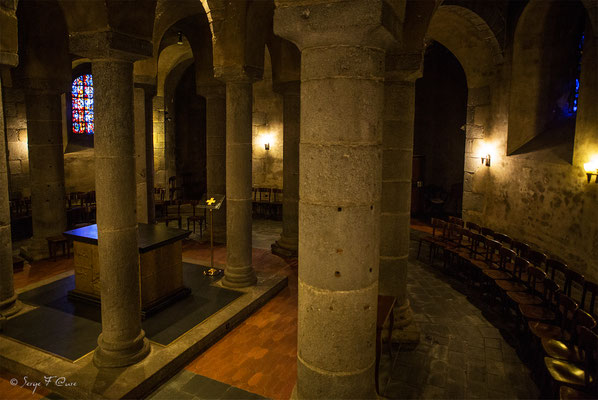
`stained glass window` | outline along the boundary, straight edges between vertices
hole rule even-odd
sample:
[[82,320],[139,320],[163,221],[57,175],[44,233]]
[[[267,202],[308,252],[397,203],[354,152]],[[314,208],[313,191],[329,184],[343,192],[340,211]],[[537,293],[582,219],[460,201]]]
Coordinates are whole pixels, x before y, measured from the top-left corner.
[[73,80],[72,87],[72,127],[73,133],[91,135],[94,133],[93,87],[92,74],[84,74]]
[[580,83],[581,66],[582,62],[583,46],[585,35],[582,34],[580,39],[578,43],[577,55],[577,59],[575,85],[571,96],[571,100],[569,105],[570,113],[573,114],[577,112],[578,107],[578,103]]

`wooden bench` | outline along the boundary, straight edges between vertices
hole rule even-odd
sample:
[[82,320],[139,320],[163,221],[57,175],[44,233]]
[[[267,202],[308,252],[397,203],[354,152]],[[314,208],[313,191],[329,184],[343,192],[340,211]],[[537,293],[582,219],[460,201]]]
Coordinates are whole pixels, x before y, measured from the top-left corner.
[[66,255],[70,259],[70,244],[67,239],[62,235],[55,235],[57,236],[46,237],[48,244],[49,253],[51,258],[53,258],[53,261],[56,261],[57,252],[60,247],[62,250],[62,255]]

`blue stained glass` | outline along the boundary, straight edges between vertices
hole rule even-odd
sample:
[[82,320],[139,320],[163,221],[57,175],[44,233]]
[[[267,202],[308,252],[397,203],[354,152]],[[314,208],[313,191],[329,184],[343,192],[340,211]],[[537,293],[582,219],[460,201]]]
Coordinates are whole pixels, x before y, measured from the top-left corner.
[[74,134],[88,134],[90,135],[94,133],[94,113],[93,108],[94,104],[93,97],[93,82],[91,74],[85,74],[74,79],[72,85],[72,129]]
[[577,56],[578,54],[576,76],[575,83],[575,87],[572,94],[569,107],[571,114],[575,114],[578,109],[578,104],[580,84],[580,79],[582,60],[583,51],[583,47],[585,36],[586,35],[582,34],[578,43]]

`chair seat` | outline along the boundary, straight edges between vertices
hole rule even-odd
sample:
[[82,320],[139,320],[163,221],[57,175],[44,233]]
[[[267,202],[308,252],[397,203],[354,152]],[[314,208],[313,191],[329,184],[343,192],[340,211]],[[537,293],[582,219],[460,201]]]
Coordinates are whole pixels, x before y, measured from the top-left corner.
[[484,260],[470,260],[470,263],[475,267],[482,270],[488,269],[489,267],[485,262]]
[[518,304],[522,304],[537,305],[542,303],[542,299],[529,293],[525,292],[512,292],[508,291],[507,296],[513,301]]
[[559,396],[561,400],[586,400],[595,399],[595,396],[575,389],[568,386],[561,386],[559,390]]
[[541,339],[553,339],[557,340],[563,338],[563,333],[560,327],[555,325],[545,323],[537,321],[529,321],[528,324],[531,333],[535,336]]
[[512,292],[524,292],[528,289],[527,288],[524,284],[517,282],[509,280],[497,280],[495,281],[498,287],[507,292],[509,291]]
[[577,346],[569,345],[562,341],[557,339],[545,338],[541,340],[542,346],[546,354],[550,357],[557,359],[568,361],[572,363],[581,364],[583,361],[579,353],[579,350]]
[[486,269],[482,271],[485,275],[494,280],[505,280],[510,278],[510,275],[504,271],[493,269]]
[[544,360],[547,369],[553,379],[559,382],[577,386],[584,386],[585,382],[585,371],[577,366],[562,360],[555,359],[550,357],[545,357]]
[[[551,321],[555,319],[556,317],[555,313],[548,309],[542,306],[530,304],[519,304],[519,309],[524,318],[530,320]],[[520,291],[515,293],[521,293]]]

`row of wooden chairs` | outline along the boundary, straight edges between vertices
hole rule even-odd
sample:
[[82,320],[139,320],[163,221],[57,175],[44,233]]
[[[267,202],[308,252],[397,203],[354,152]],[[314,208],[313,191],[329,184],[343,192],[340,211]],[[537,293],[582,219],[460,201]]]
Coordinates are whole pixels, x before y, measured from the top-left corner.
[[90,224],[95,223],[96,217],[96,191],[90,191],[88,192],[72,192],[68,194],[66,198],[67,216],[67,224],[69,228],[72,227],[83,224]]
[[598,333],[596,321],[596,298],[598,291],[596,283],[588,281],[580,274],[568,268],[566,264],[530,247],[525,243],[485,227],[453,217],[446,221],[432,219],[432,235],[420,239],[418,257],[423,243],[428,243],[430,261],[442,250],[444,267],[462,277],[471,285],[484,289],[483,293],[501,302],[506,314],[513,315],[514,310],[518,326],[527,336],[532,350],[530,354],[536,355],[536,366],[544,372],[554,385],[560,384],[559,394],[563,398],[592,398],[598,396]]
[[22,198],[16,198],[10,200],[10,212],[11,218],[19,218],[29,216],[31,215],[31,197],[24,197]]
[[252,195],[253,200],[252,203],[252,207],[253,215],[259,217],[271,218],[278,219],[282,219],[282,199],[283,193],[282,189],[257,187],[252,190],[253,194]]
[[191,206],[192,211],[192,215],[186,217],[187,221],[187,229],[188,231],[192,223],[194,233],[196,229],[196,224],[198,225],[200,232],[200,236],[203,236],[203,229],[207,228],[207,216],[205,207],[202,212],[196,208],[200,202],[196,200],[187,201],[177,200],[173,200],[175,201],[169,202],[172,207],[173,205],[176,211],[175,213],[169,213],[168,209],[168,205],[166,205],[164,214],[161,217],[157,218],[157,222],[164,222],[168,226],[170,222],[177,221],[179,229],[183,229],[182,222],[181,207],[187,204]]

